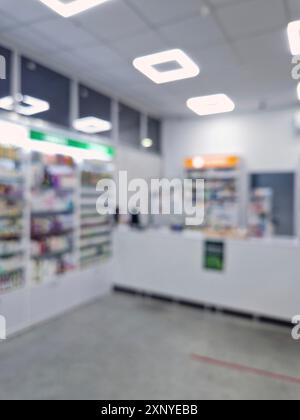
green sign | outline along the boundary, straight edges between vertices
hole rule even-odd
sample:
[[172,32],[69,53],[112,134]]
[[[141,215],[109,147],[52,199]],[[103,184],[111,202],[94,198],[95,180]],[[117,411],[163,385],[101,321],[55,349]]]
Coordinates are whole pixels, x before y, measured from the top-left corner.
[[114,147],[90,142],[90,141],[79,140],[73,139],[59,135],[55,135],[42,132],[38,131],[30,130],[30,136],[31,140],[43,142],[47,142],[74,148],[86,150],[95,151],[95,158],[97,158],[97,152],[103,156],[108,159],[113,159],[115,156],[115,149]]
[[224,270],[225,260],[224,253],[225,255],[225,246],[223,242],[217,241],[205,241],[204,248],[204,268],[207,270],[220,271],[220,272]]

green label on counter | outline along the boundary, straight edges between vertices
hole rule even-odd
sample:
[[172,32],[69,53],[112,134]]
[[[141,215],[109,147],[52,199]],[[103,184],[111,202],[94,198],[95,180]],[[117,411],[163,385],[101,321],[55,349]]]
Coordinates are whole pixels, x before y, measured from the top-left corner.
[[218,271],[220,272],[224,270],[225,258],[224,254],[225,252],[225,247],[224,242],[218,241],[205,241],[204,246],[204,269],[209,270]]

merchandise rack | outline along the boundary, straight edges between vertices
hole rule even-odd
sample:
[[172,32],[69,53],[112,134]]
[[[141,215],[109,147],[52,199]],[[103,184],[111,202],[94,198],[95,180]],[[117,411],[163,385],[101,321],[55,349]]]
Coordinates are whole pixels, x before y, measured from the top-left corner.
[[[189,192],[192,196],[193,204],[199,206],[204,206],[205,215],[204,224],[199,228],[203,231],[209,234],[230,235],[235,235],[244,223],[243,216],[243,208],[245,205],[245,197],[243,197],[243,178],[242,163],[239,157],[233,156],[204,156],[185,160],[187,178],[193,180],[193,187]],[[197,200],[196,180],[205,180],[204,202]]]
[[77,168],[75,163],[72,158],[59,155],[48,156],[40,153],[32,153],[31,178],[31,279],[35,282],[47,281],[58,275],[63,274],[76,268],[76,259],[75,255],[76,243],[75,228],[76,230],[75,217],[76,207],[77,173]]
[[[114,147],[94,143],[94,139],[87,139],[82,136],[63,131],[44,133],[31,130],[25,121],[16,123],[0,119],[0,315],[6,318],[8,336],[36,324],[47,320],[75,307],[100,297],[109,292],[112,280],[112,259],[108,258],[104,243],[101,249],[106,256],[105,262],[98,256],[89,259],[89,265],[80,265],[81,206],[81,177],[83,160],[91,142],[95,150],[92,157],[98,159],[98,166],[113,168],[112,162],[114,154]],[[83,216],[88,229],[92,228],[98,236],[101,232],[93,226],[107,222],[97,214],[93,216]],[[95,209],[97,196],[93,187],[94,211],[91,204],[92,214],[96,213]],[[68,175],[72,177],[71,182],[59,182]],[[93,154],[87,152],[87,160]],[[88,253],[84,248],[81,252]],[[97,243],[94,248],[101,245]],[[78,150],[82,147],[82,153]]]
[[26,274],[26,264],[25,251],[26,247],[24,239],[25,238],[24,231],[26,223],[25,200],[25,183],[24,160],[24,152],[19,148],[7,145],[0,145],[0,294],[7,293],[20,288],[25,284]]
[[109,258],[112,254],[112,221],[110,216],[101,216],[97,211],[96,206],[96,202],[99,194],[96,189],[97,183],[104,178],[112,179],[112,174],[106,165],[91,161],[86,162],[82,165],[81,176],[80,218],[80,263],[81,267],[86,267],[99,261]]

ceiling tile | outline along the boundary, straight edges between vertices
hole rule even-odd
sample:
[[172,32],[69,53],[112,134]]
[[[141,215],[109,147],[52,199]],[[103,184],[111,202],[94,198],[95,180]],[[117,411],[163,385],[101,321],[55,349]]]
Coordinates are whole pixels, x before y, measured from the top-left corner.
[[193,16],[196,14],[200,14],[201,10],[201,6],[205,3],[201,0],[127,0],[129,4],[133,5],[148,21],[155,25],[158,25],[174,21],[182,20],[184,18]]
[[166,42],[153,30],[149,30],[142,33],[137,36],[135,36],[128,38],[122,39],[112,44],[114,48],[118,50],[121,55],[131,60],[135,59],[134,58],[150,54],[165,50],[168,47]]
[[276,31],[253,37],[236,41],[233,45],[241,58],[243,64],[247,65],[248,63],[255,64],[263,74],[265,70],[265,66],[268,62],[269,65],[274,67],[281,62],[291,63],[291,58],[287,39],[286,30],[282,29],[283,30]]
[[0,16],[0,31],[4,31],[9,29],[18,25],[18,22],[11,16],[1,11]]
[[250,1],[248,0],[209,0],[209,3],[214,6],[217,7],[222,7],[230,5],[232,5],[243,2]]
[[142,33],[148,29],[147,25],[143,21],[128,5],[121,1],[114,1],[105,3],[92,11],[81,14],[74,18],[73,19],[81,25],[85,29],[99,39],[113,42],[123,38],[132,36],[137,34]]
[[300,19],[300,4],[299,0],[288,0],[288,2],[289,10],[291,14],[292,20],[296,20]]
[[25,26],[21,26],[1,34],[1,39],[11,44],[13,39],[14,47],[18,49],[21,53],[25,52],[25,54],[32,52],[33,54],[33,58],[48,54],[49,51],[53,51],[59,49],[59,45],[49,39],[45,36],[43,36],[38,32]]
[[220,29],[212,15],[210,15],[205,17],[197,16],[175,23],[168,25],[161,26],[159,29],[159,33],[169,42],[170,46],[180,48],[207,47],[219,43],[224,42],[224,38]]
[[286,25],[286,16],[283,0],[247,0],[247,1],[235,4],[229,5],[225,7],[217,9],[216,13],[227,34],[233,39],[250,36],[281,28]]
[[34,30],[46,37],[50,40],[63,47],[76,48],[87,45],[96,44],[96,39],[90,34],[74,24],[70,20],[62,19],[59,17],[42,22],[36,23],[30,26],[30,30]]
[[40,2],[36,0],[1,0],[0,5],[0,11],[9,14],[14,17],[18,21],[24,23],[28,22],[32,22],[36,20],[43,19],[50,17],[53,17],[53,13],[44,5]]
[[[287,17],[284,3],[288,5],[292,19],[300,19],[300,0],[112,0],[99,7],[69,19],[63,19],[36,0],[0,0],[0,21],[1,43],[15,47],[22,53],[90,86],[143,109],[164,115],[189,115],[185,102],[189,97],[203,94],[226,93],[234,99],[238,110],[257,108],[259,103],[266,101],[272,104],[288,103],[296,100],[296,85],[291,76],[291,61],[286,34]],[[136,57],[164,50],[170,48],[182,48],[200,65],[201,72],[198,78],[157,86],[133,68],[132,61]],[[200,9],[204,2],[211,6],[211,15],[203,16]]]
[[235,53],[233,48],[228,44],[221,44],[210,47],[212,48],[199,49],[195,48],[190,50],[190,55],[197,63],[200,67],[201,71],[199,78],[203,76],[203,74],[217,73],[228,72],[235,69],[241,65],[239,58]]
[[81,48],[74,51],[74,52],[80,60],[88,62],[88,63],[96,65],[97,64],[103,68],[112,67],[112,66],[116,68],[120,71],[120,66],[124,65],[127,62],[116,52],[110,48],[106,45],[102,44],[97,46],[91,47]]

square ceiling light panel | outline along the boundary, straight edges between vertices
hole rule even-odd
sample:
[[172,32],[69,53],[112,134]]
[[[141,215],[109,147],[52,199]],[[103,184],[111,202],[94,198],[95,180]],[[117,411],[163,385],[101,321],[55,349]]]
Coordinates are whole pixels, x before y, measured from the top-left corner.
[[28,116],[32,116],[43,112],[47,112],[50,108],[50,104],[46,101],[26,95],[17,95],[15,101],[12,96],[5,97],[0,99],[0,108],[9,111],[14,111],[22,115]]
[[187,105],[189,109],[190,109],[198,115],[203,116],[231,112],[235,109],[235,104],[227,95],[223,94],[218,94],[214,95],[206,96],[191,98],[187,101]]
[[111,122],[107,121],[94,117],[84,117],[86,118],[81,118],[74,121],[73,123],[73,127],[77,130],[83,132],[87,134],[95,134],[103,132],[109,131],[113,128]]
[[133,62],[134,67],[155,83],[160,84],[196,77],[201,71],[194,61],[190,58],[180,49],[174,49],[138,58],[136,58]]
[[66,18],[76,15],[108,1],[109,0],[38,0],[47,6],[60,15]]
[[292,55],[300,55],[300,20],[289,23],[288,28],[288,36],[290,47],[290,48]]

